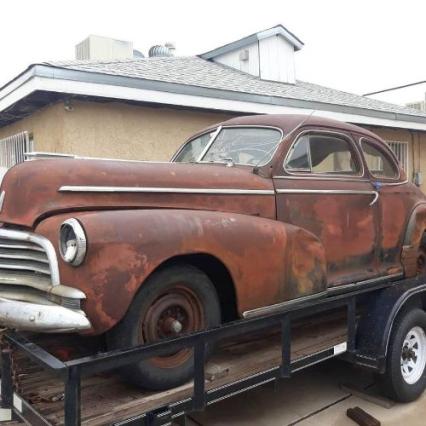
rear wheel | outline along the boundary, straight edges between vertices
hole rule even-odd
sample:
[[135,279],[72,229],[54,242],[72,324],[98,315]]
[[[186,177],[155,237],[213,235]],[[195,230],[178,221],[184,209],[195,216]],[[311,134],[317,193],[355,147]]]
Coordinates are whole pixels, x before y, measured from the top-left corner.
[[413,401],[419,397],[424,390],[426,385],[426,313],[422,310],[417,308],[408,311],[400,316],[394,325],[391,335],[387,357],[387,366],[385,375],[382,378],[382,389],[385,394],[396,401],[405,402]]
[[[197,268],[187,265],[175,265],[155,272],[142,286],[125,317],[107,336],[108,345],[110,349],[120,348],[152,343],[162,339],[176,337],[219,325],[221,316],[219,303],[215,288],[207,275]],[[193,352],[190,348],[155,357],[123,368],[122,372],[128,380],[139,386],[155,390],[167,389],[183,384],[192,377],[193,367]]]

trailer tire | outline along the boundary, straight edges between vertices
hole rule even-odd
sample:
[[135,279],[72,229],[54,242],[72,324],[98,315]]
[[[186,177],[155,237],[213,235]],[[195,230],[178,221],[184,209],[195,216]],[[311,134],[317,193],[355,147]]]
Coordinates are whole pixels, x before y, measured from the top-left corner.
[[404,402],[409,402],[418,398],[422,393],[426,386],[426,313],[422,310],[417,308],[412,310],[407,310],[400,314],[395,323],[392,329],[387,356],[386,365],[386,372],[381,378],[381,386],[383,393],[395,401]]
[[[214,286],[207,275],[202,271],[190,265],[181,264],[168,266],[153,273],[142,286],[137,294],[123,320],[107,334],[107,343],[108,349],[117,349],[152,343],[165,338],[171,338],[220,325],[221,319],[221,311],[218,297]],[[120,371],[127,380],[140,387],[153,390],[165,390],[181,385],[192,378],[194,366],[193,355],[193,350],[187,348],[174,353],[155,357],[121,368]],[[211,347],[206,347],[207,357],[211,351]]]

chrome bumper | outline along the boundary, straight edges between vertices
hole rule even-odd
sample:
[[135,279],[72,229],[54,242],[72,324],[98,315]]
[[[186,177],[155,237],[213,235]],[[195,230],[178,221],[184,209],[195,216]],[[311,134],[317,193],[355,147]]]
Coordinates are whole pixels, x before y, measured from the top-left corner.
[[0,297],[0,326],[27,331],[47,332],[51,333],[77,331],[91,329],[91,323],[83,312],[69,309],[58,305],[47,305],[24,302],[7,299]]

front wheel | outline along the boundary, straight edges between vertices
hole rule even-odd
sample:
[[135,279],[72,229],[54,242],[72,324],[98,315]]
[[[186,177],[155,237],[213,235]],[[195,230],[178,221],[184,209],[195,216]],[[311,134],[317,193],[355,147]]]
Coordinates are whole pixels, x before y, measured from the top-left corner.
[[417,308],[404,313],[395,323],[391,335],[387,357],[387,367],[385,375],[382,378],[382,389],[385,394],[396,401],[405,402],[409,402],[418,398],[422,393],[426,386],[426,313],[422,310]]
[[[107,336],[107,340],[109,349],[114,349],[152,343],[162,339],[176,337],[219,325],[221,317],[220,307],[215,288],[208,276],[198,269],[189,265],[174,265],[157,271],[144,283],[135,298],[125,317]],[[183,349],[177,352],[151,358],[122,368],[123,375],[131,382],[141,387],[154,390],[163,390],[178,386],[191,379],[193,372],[193,351],[189,349]]]

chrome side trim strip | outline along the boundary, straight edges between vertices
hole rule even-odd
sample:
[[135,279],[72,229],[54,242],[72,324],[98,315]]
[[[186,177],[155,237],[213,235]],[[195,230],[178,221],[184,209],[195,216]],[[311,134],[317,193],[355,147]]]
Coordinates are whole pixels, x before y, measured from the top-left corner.
[[65,159],[88,160],[111,161],[117,162],[136,163],[144,163],[167,164],[171,163],[168,161],[162,161],[140,160],[135,160],[115,158],[96,157],[80,156],[75,155],[71,154],[67,154],[47,152],[41,152],[33,151],[24,153],[25,158],[26,157],[25,161],[31,161],[41,159],[53,159],[58,158]]
[[28,232],[11,230],[7,229],[0,228],[0,238],[13,240],[14,241],[32,242],[42,247],[47,255],[49,262],[51,281],[52,286],[56,286],[60,284],[60,280],[58,263],[56,253],[54,248],[52,244],[49,240],[44,237]]
[[177,193],[190,194],[237,195],[274,195],[274,190],[246,189],[207,188],[190,188],[168,187],[132,187],[98,186],[69,186],[65,185],[60,187],[58,191],[61,192],[77,192],[100,193]]
[[277,189],[276,192],[278,193],[301,194],[338,194],[361,195],[376,195],[377,191],[371,190],[331,190],[327,189],[323,190],[307,189]]
[[327,290],[320,292],[310,295],[301,297],[287,301],[282,302],[275,304],[257,308],[243,312],[243,318],[250,318],[260,316],[266,314],[271,314],[279,311],[284,308],[289,307],[308,301],[317,299],[322,298],[327,296]]
[[302,180],[307,180],[334,181],[338,181],[361,182],[370,182],[367,178],[363,177],[350,177],[346,178],[342,177],[322,176],[320,176],[316,174],[317,175],[311,176],[300,175],[294,176],[284,176],[286,175],[273,176],[273,179],[279,179]]
[[407,179],[405,180],[400,182],[390,183],[386,182],[378,181],[379,182],[381,186],[396,186],[406,184],[410,181]]
[[369,190],[319,190],[297,189],[276,189],[277,194],[323,194],[346,195],[367,195],[374,196],[374,199],[369,203],[369,207],[370,206],[374,205],[377,201],[379,197],[379,193],[377,191]]
[[324,291],[290,300],[271,305],[266,306],[242,312],[243,318],[250,318],[268,314],[273,314],[282,310],[308,301],[326,297],[340,293],[345,293],[363,286],[373,285],[391,279],[401,278],[404,275],[401,273],[397,273],[378,278],[374,278],[345,285],[341,285],[329,288]]
[[348,292],[352,290],[357,289],[360,287],[365,286],[371,284],[376,284],[385,281],[393,279],[402,278],[404,273],[395,273],[397,274],[392,274],[382,277],[378,277],[366,280],[348,284],[340,285],[333,287],[328,287],[327,292],[331,295]]

